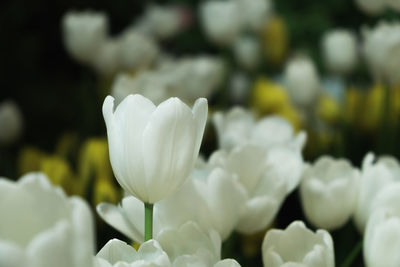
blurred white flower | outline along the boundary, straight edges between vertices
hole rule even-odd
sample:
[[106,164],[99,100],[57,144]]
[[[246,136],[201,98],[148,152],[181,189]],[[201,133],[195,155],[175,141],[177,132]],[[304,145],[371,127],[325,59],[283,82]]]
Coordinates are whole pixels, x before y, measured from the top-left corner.
[[250,89],[252,85],[252,81],[250,77],[246,73],[239,71],[232,73],[229,79],[229,93],[230,99],[233,103],[238,104],[244,103],[245,102],[250,91]]
[[187,101],[191,102],[200,97],[209,97],[221,83],[224,73],[224,65],[218,58],[205,56],[198,56],[200,57],[189,58],[185,58],[169,65],[170,66],[163,66],[159,71],[160,75],[166,78],[168,84],[169,94],[176,95]]
[[92,266],[94,251],[94,235],[92,215],[88,206],[82,199],[75,197],[68,198],[60,188],[52,186],[47,178],[42,173],[29,173],[16,182],[0,178],[0,211],[2,215],[0,222],[0,266],[25,267],[52,267],[56,266],[65,267],[87,267]]
[[0,103],[0,145],[6,145],[14,143],[21,136],[23,128],[23,119],[22,114],[19,108],[13,101],[8,100]]
[[301,131],[296,135],[291,124],[284,118],[280,116],[276,115],[269,115],[271,116],[266,116],[257,121],[256,125],[251,129],[250,138],[251,142],[261,145],[265,147],[270,148],[276,146],[287,145],[297,150],[301,151],[304,147],[306,140],[306,133],[303,131]]
[[390,23],[381,21],[374,29],[363,28],[363,35],[364,39],[363,46],[363,51],[368,64],[375,79],[380,82],[388,82],[394,84],[400,83],[400,77],[398,74],[398,69],[400,69],[400,23],[396,22]]
[[100,45],[98,52],[92,61],[91,64],[94,69],[101,74],[105,75],[110,76],[114,74],[118,71],[120,67],[118,59],[118,55],[120,46],[118,39],[113,39],[109,38],[104,41]]
[[122,241],[116,239],[112,239],[106,243],[104,247],[99,251],[94,259],[94,267],[146,267],[150,266],[155,267],[167,267],[171,266],[168,256],[162,249],[159,243],[155,240],[150,240],[140,245],[138,252],[131,246]]
[[291,98],[295,104],[301,107],[311,107],[318,95],[320,90],[320,82],[318,74],[316,68],[314,64],[310,59],[303,57],[296,58],[292,58],[286,65],[284,73],[284,81],[289,94]]
[[355,0],[356,3],[361,10],[370,15],[377,15],[383,12],[386,6],[387,0]]
[[352,71],[357,63],[358,53],[358,48],[357,43],[356,36],[350,31],[342,29],[335,29],[330,31],[325,34],[322,40],[322,47],[325,63],[328,68],[332,71],[336,73],[346,74]]
[[229,150],[238,145],[246,143],[249,139],[251,130],[255,123],[255,115],[249,111],[241,107],[232,107],[228,112],[224,113],[219,111],[215,113],[212,118],[214,125],[216,129],[218,140],[218,144],[220,148]]
[[181,12],[177,7],[169,6],[150,5],[146,9],[144,19],[149,25],[150,30],[154,36],[160,39],[164,39],[169,38],[179,32],[181,28],[182,19],[181,18]]
[[258,65],[261,59],[261,50],[260,43],[255,37],[243,36],[236,40],[233,44],[233,48],[235,59],[238,63],[241,66],[245,69],[251,70],[255,69]]
[[223,240],[227,239],[235,228],[238,222],[240,217],[244,211],[247,194],[246,190],[238,180],[238,177],[218,167],[214,168],[208,165],[202,168],[196,168],[192,174],[193,180],[195,187],[205,204],[206,212],[203,212],[203,216],[199,219],[199,225],[203,225],[203,228],[208,229],[215,229],[219,234]]
[[205,32],[210,39],[214,42],[221,45],[228,45],[232,43],[239,35],[243,27],[243,23],[241,17],[241,13],[242,11],[234,0],[228,0],[226,1],[208,1],[201,4],[200,9],[200,13],[202,25]]
[[268,0],[236,0],[242,17],[243,22],[248,29],[257,32],[261,31],[272,14],[273,10],[273,6],[272,1]]
[[166,197],[176,191],[185,181],[191,172],[198,155],[207,117],[207,99],[198,99],[194,105],[192,110],[177,98],[171,98],[156,106],[148,99],[140,95],[128,95],[115,109],[113,97],[107,96],[103,104],[103,114],[107,128],[111,164],[117,180],[124,189],[145,203],[154,203]]
[[362,166],[362,173],[360,181],[360,189],[358,197],[357,205],[354,216],[355,223],[360,233],[363,233],[367,221],[372,211],[372,204],[380,191],[387,186],[391,186],[395,181],[400,181],[400,164],[394,157],[380,157],[374,164],[375,157],[373,153],[368,153],[364,158]]
[[400,262],[400,255],[398,252],[400,248],[400,209],[399,205],[400,201],[400,182],[381,190],[374,202],[374,208],[368,220],[364,236],[363,246],[364,246],[363,252],[366,266],[371,267],[385,266],[392,267],[399,266]]
[[213,115],[213,123],[217,131],[218,143],[219,147],[226,150],[230,150],[235,147],[243,144],[250,143],[262,146],[266,148],[270,148],[274,146],[287,145],[297,150],[301,151],[304,146],[306,139],[306,133],[303,131],[295,135],[293,128],[287,120],[279,116],[266,116],[257,121],[254,114],[247,110],[241,107],[233,107],[227,113],[217,112]]
[[136,74],[132,75],[125,73],[121,73],[117,75],[113,82],[111,90],[111,94],[115,99],[117,105],[122,102],[122,100],[131,94],[140,94],[149,99],[155,104],[157,105],[166,100],[169,96],[167,92],[167,86],[164,80],[159,77],[156,73],[147,71],[143,71]]
[[161,245],[168,255],[173,265],[177,267],[190,266],[203,266],[226,267],[235,267],[240,266],[235,260],[231,259],[220,260],[221,256],[221,240],[217,232],[212,230],[207,233],[202,230],[193,222],[189,221],[177,229],[168,229],[159,234],[158,238]]
[[123,69],[128,71],[133,70],[141,69],[149,67],[153,62],[159,53],[159,49],[156,43],[151,39],[138,32],[131,30],[126,30],[119,38],[120,46],[118,52],[118,60],[120,65]]
[[240,232],[248,234],[257,232],[262,230],[269,226],[277,213],[287,193],[287,186],[285,178],[278,176],[275,169],[267,164],[266,155],[266,150],[259,146],[249,144],[237,147],[229,153],[222,150],[217,151],[212,154],[210,160],[210,164],[221,167],[227,171],[237,176],[238,180],[247,191],[247,197],[244,209],[241,215],[236,229]]
[[70,11],[65,14],[62,20],[64,42],[67,50],[73,58],[82,63],[89,64],[94,61],[98,54],[101,46],[106,39],[108,32],[108,18],[104,13],[91,11],[78,12],[76,11]]
[[334,159],[328,156],[321,156],[312,166],[308,166],[304,172],[300,187],[300,191],[302,206],[306,216],[309,221],[316,226],[328,230],[334,230],[343,226],[350,218],[353,214],[355,209],[358,194],[359,180],[359,174],[358,170],[354,169],[349,161],[342,159]]
[[332,238],[327,231],[320,229],[314,233],[306,227],[302,221],[294,221],[284,230],[273,229],[268,231],[264,239],[262,246],[263,263],[265,267],[295,266],[320,267],[334,267],[334,251]]

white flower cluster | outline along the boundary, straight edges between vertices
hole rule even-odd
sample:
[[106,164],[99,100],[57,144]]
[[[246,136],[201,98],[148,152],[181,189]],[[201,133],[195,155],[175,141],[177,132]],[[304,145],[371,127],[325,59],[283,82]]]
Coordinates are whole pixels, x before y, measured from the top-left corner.
[[204,56],[189,58],[177,60],[170,60],[159,64],[155,69],[142,71],[133,76],[126,73],[120,73],[113,82],[111,94],[119,104],[124,98],[130,94],[140,94],[148,98],[153,102],[158,104],[172,96],[177,96],[186,102],[193,103],[198,97],[209,97],[220,84],[224,74],[224,67],[222,62],[216,58]]
[[79,62],[91,67],[101,74],[106,75],[112,75],[118,72],[145,69],[152,65],[158,57],[160,50],[157,40],[171,37],[181,30],[184,25],[184,10],[180,8],[172,6],[163,6],[149,5],[144,15],[134,24],[115,37],[109,36],[109,24],[107,15],[101,12],[89,11],[80,12],[72,11],[65,14],[62,21],[64,41],[67,50],[72,57]]
[[229,46],[232,50],[238,64],[244,68],[250,70],[254,69],[259,65],[261,58],[261,47],[259,35],[272,15],[273,11],[272,1],[268,0],[232,0],[218,1],[212,0],[201,3],[200,10],[200,15],[203,28],[208,38],[213,42],[221,46]]

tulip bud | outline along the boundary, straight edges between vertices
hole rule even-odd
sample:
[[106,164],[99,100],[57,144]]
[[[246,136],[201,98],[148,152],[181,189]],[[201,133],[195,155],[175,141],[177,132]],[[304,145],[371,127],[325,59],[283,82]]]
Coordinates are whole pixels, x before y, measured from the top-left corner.
[[184,182],[191,172],[199,152],[207,116],[207,99],[197,99],[192,110],[177,98],[171,98],[156,106],[148,99],[140,95],[129,95],[114,109],[114,98],[108,95],[103,104],[103,114],[107,128],[110,158],[112,167],[117,180],[125,190],[145,203],[154,203],[166,197],[176,191]]
[[357,62],[357,44],[355,35],[351,32],[346,30],[337,29],[329,32],[324,35],[322,42],[322,47],[326,66],[332,71],[337,73],[341,73],[345,74],[351,72],[355,66]]
[[350,163],[346,160],[340,159],[336,160],[328,156],[323,156],[316,161],[313,166],[310,166],[304,171],[300,187],[300,191],[303,209],[308,220],[319,228],[330,230],[338,229],[345,224],[353,213],[355,208],[357,197],[359,177],[358,171],[352,167]]
[[309,107],[313,104],[317,97],[320,90],[320,83],[317,71],[312,61],[306,58],[294,58],[287,63],[284,74],[285,83],[290,96],[294,103],[299,106],[304,107]]
[[66,48],[71,55],[73,57],[78,61],[87,64],[91,63],[97,57],[100,47],[107,37],[108,25],[108,18],[104,13],[88,11],[84,12],[77,12],[73,11],[65,14],[63,18],[63,35]]

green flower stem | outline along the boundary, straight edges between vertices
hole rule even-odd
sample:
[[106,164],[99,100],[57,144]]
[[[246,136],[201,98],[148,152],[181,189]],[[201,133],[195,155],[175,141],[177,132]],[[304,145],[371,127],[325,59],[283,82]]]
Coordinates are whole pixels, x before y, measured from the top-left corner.
[[155,204],[148,203],[144,203],[145,209],[145,232],[144,241],[146,241],[152,239],[153,235],[153,205]]
[[363,243],[362,240],[358,242],[350,253],[346,258],[342,264],[339,266],[344,267],[348,267],[352,266],[353,263],[359,254],[361,252]]

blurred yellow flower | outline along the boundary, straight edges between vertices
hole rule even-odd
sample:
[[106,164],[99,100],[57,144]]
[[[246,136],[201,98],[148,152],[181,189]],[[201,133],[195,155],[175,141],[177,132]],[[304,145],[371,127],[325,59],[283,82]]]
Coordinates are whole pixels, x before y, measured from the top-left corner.
[[85,194],[87,190],[88,185],[92,182],[94,183],[95,181],[102,180],[113,181],[112,171],[111,166],[109,159],[107,139],[103,138],[91,138],[86,141],[81,148],[79,157],[78,168],[79,178],[81,185],[81,194]]
[[385,91],[384,87],[380,84],[375,84],[367,93],[365,97],[365,101],[363,101],[363,105],[361,126],[366,130],[376,130],[380,126],[381,118],[382,120],[383,103],[385,95]]
[[66,158],[73,158],[75,157],[78,146],[78,142],[79,142],[77,134],[72,132],[65,132],[60,138],[56,146],[55,153],[60,156]]
[[269,20],[267,21],[263,30],[262,35],[263,44],[265,55],[268,61],[274,64],[279,65],[283,63],[286,57],[288,49],[289,42],[289,38],[286,23],[283,18],[278,16],[274,16]]
[[40,164],[45,154],[37,148],[29,146],[25,146],[27,147],[23,147],[19,154],[18,159],[18,171],[20,176],[24,175],[26,173],[30,172],[39,171],[40,167]]
[[269,80],[264,77],[260,77],[255,81],[252,92],[251,100],[251,104],[253,108],[257,110],[261,115],[270,114],[276,114],[280,115],[290,121],[292,125],[296,130],[300,129],[301,125],[301,116],[291,103],[288,95],[285,89],[280,85]]
[[102,202],[106,202],[110,203],[115,204],[118,202],[119,198],[119,194],[116,187],[113,182],[108,180],[102,179],[97,179],[94,184],[93,205],[96,206]]
[[263,77],[261,77],[255,81],[252,93],[252,106],[258,110],[259,112],[264,114],[269,113],[276,112],[282,109],[286,105],[290,102],[289,97],[287,93],[283,87],[276,83],[274,83]]
[[345,99],[345,104],[344,113],[345,121],[349,124],[354,124],[358,126],[359,126],[361,121],[360,117],[362,113],[362,109],[364,97],[363,93],[360,89],[352,87],[351,87],[346,90]]
[[330,96],[326,94],[323,94],[319,99],[317,105],[317,116],[327,123],[330,124],[336,123],[340,118],[341,114],[340,115],[341,111],[340,106],[337,100]]
[[65,159],[61,157],[56,155],[50,156],[44,156],[40,163],[40,167],[39,170],[47,175],[52,183],[55,185],[61,186],[69,195],[76,194],[76,189],[77,183],[74,172],[72,170],[69,164]]

